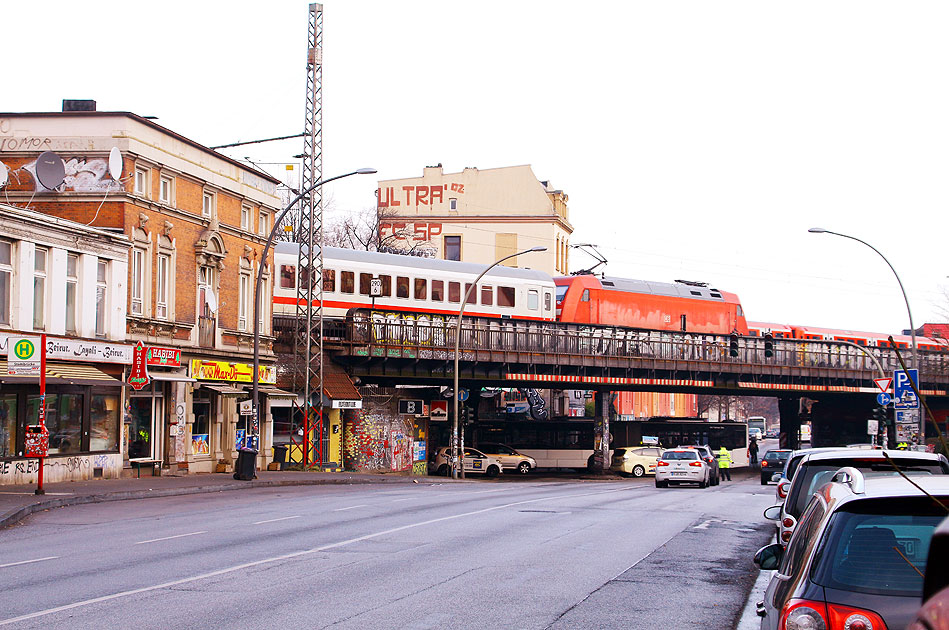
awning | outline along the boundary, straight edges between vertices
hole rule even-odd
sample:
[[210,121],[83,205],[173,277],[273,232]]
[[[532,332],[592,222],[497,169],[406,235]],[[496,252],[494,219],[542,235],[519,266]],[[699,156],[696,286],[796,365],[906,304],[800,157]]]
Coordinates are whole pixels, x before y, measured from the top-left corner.
[[295,399],[297,398],[297,394],[283,390],[271,385],[258,385],[258,392],[273,398],[286,398]]
[[[91,385],[96,386],[119,387],[123,386],[122,382],[91,365],[82,363],[47,362],[46,369],[46,385]],[[0,360],[0,382],[11,384],[38,384],[39,376],[8,375],[8,365],[6,360]]]
[[361,396],[350,378],[342,369],[329,361],[324,363],[323,368],[323,391],[326,397],[332,400],[347,400],[356,401],[361,400]]
[[222,384],[212,384],[201,382],[200,387],[209,389],[217,392],[223,395],[244,395],[247,393],[244,389]]
[[173,373],[153,372],[149,372],[149,379],[157,381],[188,382],[192,383],[196,382],[196,379],[180,374]]

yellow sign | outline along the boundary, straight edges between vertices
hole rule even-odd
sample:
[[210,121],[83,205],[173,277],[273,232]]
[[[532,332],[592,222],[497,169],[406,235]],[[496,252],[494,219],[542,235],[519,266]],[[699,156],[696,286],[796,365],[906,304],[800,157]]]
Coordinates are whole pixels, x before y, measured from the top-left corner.
[[[190,376],[198,380],[253,383],[253,366],[241,363],[231,363],[220,361],[193,359],[190,363]],[[276,373],[273,366],[259,366],[259,383],[276,384]]]

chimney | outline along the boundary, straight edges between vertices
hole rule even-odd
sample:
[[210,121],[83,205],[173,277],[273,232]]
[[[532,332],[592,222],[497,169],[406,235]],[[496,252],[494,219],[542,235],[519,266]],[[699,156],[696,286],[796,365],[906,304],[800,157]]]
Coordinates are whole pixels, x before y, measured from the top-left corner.
[[64,99],[62,102],[62,112],[96,112],[96,100],[76,100]]

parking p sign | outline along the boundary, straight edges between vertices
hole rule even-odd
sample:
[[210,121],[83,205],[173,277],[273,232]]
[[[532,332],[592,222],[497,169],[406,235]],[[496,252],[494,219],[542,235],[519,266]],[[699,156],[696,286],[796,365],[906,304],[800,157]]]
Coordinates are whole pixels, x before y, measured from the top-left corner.
[[917,409],[919,406],[919,401],[913,389],[914,384],[918,389],[918,370],[914,369],[905,371],[897,369],[894,373],[893,383],[894,391],[893,398],[896,409]]

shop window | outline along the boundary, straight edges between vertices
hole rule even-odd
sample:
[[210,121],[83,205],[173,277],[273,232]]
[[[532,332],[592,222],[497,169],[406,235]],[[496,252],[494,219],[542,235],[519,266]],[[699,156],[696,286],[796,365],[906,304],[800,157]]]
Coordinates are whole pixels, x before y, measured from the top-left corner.
[[397,276],[396,281],[396,298],[408,298],[409,296],[410,278],[402,276]]
[[16,444],[17,412],[17,394],[5,394],[0,396],[0,457],[11,457],[16,455],[15,448]]
[[77,307],[76,302],[78,282],[78,255],[71,254],[67,255],[66,274],[65,297],[65,332],[74,334],[77,332],[76,319]]
[[34,330],[45,330],[46,322],[46,287],[48,256],[48,250],[40,248],[35,248],[34,267],[33,298],[33,326]]
[[196,390],[192,403],[192,409],[194,416],[194,421],[192,425],[192,454],[196,456],[206,456],[210,455],[210,448],[209,433],[211,409],[211,401],[209,395],[206,391]]
[[93,394],[91,398],[90,451],[117,451],[119,447],[118,442],[119,412],[119,397],[115,395]]
[[107,272],[108,262],[100,259],[97,263],[96,294],[96,337],[104,337],[108,328],[107,323],[107,303],[108,299],[107,288]]
[[512,287],[499,286],[497,293],[497,302],[499,307],[509,307],[513,308],[515,305],[515,289]]
[[10,325],[11,319],[11,302],[12,280],[12,243],[8,241],[0,240],[0,324]]
[[128,455],[130,459],[141,458],[151,458],[153,454],[153,412],[156,417],[160,417],[159,408],[153,409],[153,405],[160,405],[161,399],[148,396],[133,396],[128,399],[131,418],[131,424],[129,428],[129,445]]
[[[82,417],[83,403],[81,394],[63,393],[46,394],[46,425],[49,431],[49,454],[63,454],[76,453],[82,451]],[[30,395],[27,399],[28,424],[38,424],[39,395]]]
[[440,302],[444,300],[444,281],[438,280],[432,280],[432,288],[431,297],[432,301],[436,301]]
[[414,298],[417,300],[427,300],[427,279],[416,278],[414,282]]

